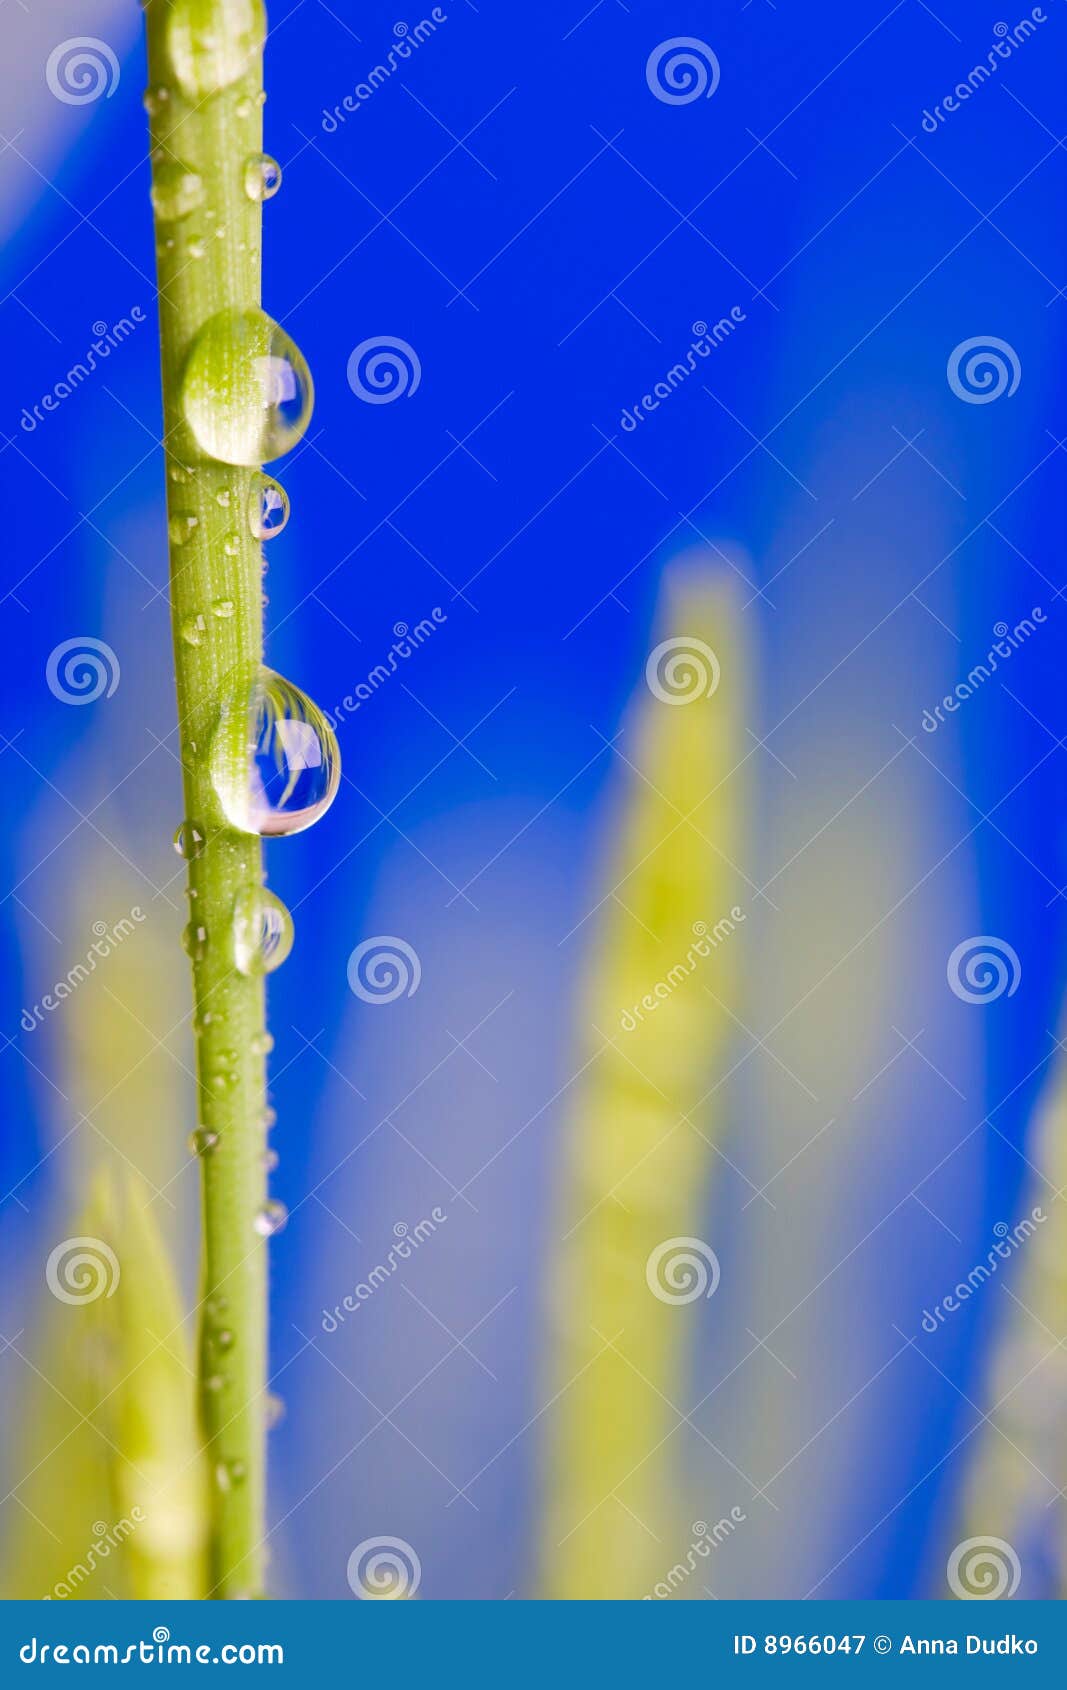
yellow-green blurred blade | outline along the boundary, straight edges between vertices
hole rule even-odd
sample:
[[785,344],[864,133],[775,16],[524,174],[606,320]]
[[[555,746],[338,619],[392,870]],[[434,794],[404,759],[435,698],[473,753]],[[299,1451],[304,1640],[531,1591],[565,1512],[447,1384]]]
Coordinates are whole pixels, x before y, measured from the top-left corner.
[[[614,846],[606,866],[573,1066],[584,1071],[572,1090],[560,1218],[550,1246],[555,1284],[555,1325],[549,1379],[558,1396],[547,1416],[549,1450],[541,1558],[543,1592],[557,1598],[633,1598],[648,1592],[662,1572],[677,1498],[675,1429],[687,1351],[697,1330],[704,1297],[679,1305],[673,1294],[689,1285],[680,1258],[694,1253],[693,1274],[713,1284],[718,1271],[701,1234],[721,1121],[721,1094],[710,1094],[730,1027],[744,932],[746,884],[738,869],[746,746],[743,725],[744,661],[735,602],[727,584],[704,570],[678,567],[667,579],[652,653],[617,748],[621,804]],[[658,1269],[648,1259],[661,1245],[695,1239],[700,1248],[669,1247]],[[650,1291],[646,1270],[667,1294],[667,1301]]]
[[[978,1287],[980,1294],[1001,1296],[1003,1321],[983,1406],[990,1419],[974,1440],[977,1447],[959,1541],[999,1538],[1019,1555],[1022,1567],[1018,1596],[1067,1597],[1067,1553],[1060,1508],[1051,1500],[1067,1487],[1067,1443],[1064,1432],[1067,1397],[1067,1206],[1062,1194],[1067,1186],[1067,1061],[1059,1053],[1038,1110],[1028,1156],[1034,1170],[1016,1203],[1016,1213],[1004,1215],[989,1243],[998,1258],[994,1274]],[[958,1558],[957,1578],[970,1590],[969,1578],[987,1576],[990,1568],[977,1562],[968,1576],[968,1554]],[[1025,1573],[1040,1559],[1048,1586],[1026,1588]],[[997,1577],[1012,1581],[1011,1559],[998,1551],[992,1563]]]
[[4,1539],[1,1589],[4,1597],[103,1598],[191,1598],[204,1593],[205,1490],[180,1302],[147,1194],[134,1180],[101,1176],[74,1230],[42,1251],[43,1304],[39,1341],[25,1351],[27,1384],[13,1458],[20,1526]]

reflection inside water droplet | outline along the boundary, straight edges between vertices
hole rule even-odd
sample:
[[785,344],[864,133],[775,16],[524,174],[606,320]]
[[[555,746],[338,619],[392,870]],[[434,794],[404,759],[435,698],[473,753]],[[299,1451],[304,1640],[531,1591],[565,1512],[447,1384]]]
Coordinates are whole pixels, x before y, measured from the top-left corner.
[[211,457],[236,465],[255,466],[283,455],[299,441],[307,426],[313,403],[313,385],[304,357],[284,330],[260,309],[218,312],[203,325],[188,355],[182,381],[182,404],[184,415],[200,448]]
[[270,154],[258,153],[251,156],[246,162],[243,174],[243,183],[245,191],[249,198],[255,201],[265,201],[273,197],[280,187],[282,179],[281,165]]
[[340,779],[340,759],[335,735],[323,713],[304,693],[273,671],[261,666],[247,679],[236,683],[223,701],[211,755],[211,777],[226,819],[239,831],[267,836],[282,836],[304,830],[318,820],[335,798]]
[[288,521],[290,510],[288,495],[280,484],[268,476],[260,475],[254,482],[249,503],[249,523],[253,537],[265,541],[280,533]]
[[251,976],[272,972],[284,962],[292,947],[294,932],[292,918],[286,906],[272,893],[263,887],[248,887],[239,892],[235,900],[233,918],[233,945],[235,966],[242,973]]
[[284,1204],[277,1200],[272,1199],[267,1201],[257,1213],[254,1223],[255,1231],[264,1237],[270,1237],[281,1231],[288,1219],[288,1212]]

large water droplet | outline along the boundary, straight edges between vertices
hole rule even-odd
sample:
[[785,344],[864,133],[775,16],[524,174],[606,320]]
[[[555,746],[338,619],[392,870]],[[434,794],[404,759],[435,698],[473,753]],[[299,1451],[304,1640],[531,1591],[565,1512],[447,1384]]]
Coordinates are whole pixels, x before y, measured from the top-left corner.
[[280,533],[287,523],[290,512],[289,498],[283,487],[269,476],[261,475],[253,484],[249,502],[249,523],[253,537],[264,542]]
[[166,42],[171,63],[183,91],[195,101],[211,95],[235,82],[247,71],[254,55],[262,49],[266,31],[265,13],[262,0],[173,0],[166,26]]
[[272,1237],[283,1229],[288,1219],[288,1211],[283,1203],[275,1199],[270,1199],[259,1209],[254,1222],[255,1231],[264,1237]]
[[287,908],[273,893],[261,886],[251,886],[240,891],[235,899],[233,919],[233,943],[235,964],[240,973],[249,976],[271,973],[284,962],[292,947],[294,932],[292,918]]
[[285,454],[300,440],[307,426],[313,405],[313,385],[304,357],[283,329],[260,309],[221,312],[208,319],[198,334],[189,353],[182,381],[182,403],[185,416],[200,448],[210,456],[230,464],[254,466]]
[[211,756],[211,779],[228,822],[241,832],[280,837],[301,831],[319,819],[335,798],[340,779],[340,758],[336,738],[323,713],[304,693],[276,673],[260,665],[249,680],[239,681],[223,702]]
[[205,192],[202,178],[194,171],[177,161],[169,161],[159,165],[154,172],[151,190],[151,201],[157,217],[163,221],[177,221],[189,215],[203,203]]
[[245,163],[243,175],[243,183],[245,191],[249,198],[255,201],[264,201],[273,197],[281,186],[282,176],[281,166],[272,156],[264,153],[253,154]]

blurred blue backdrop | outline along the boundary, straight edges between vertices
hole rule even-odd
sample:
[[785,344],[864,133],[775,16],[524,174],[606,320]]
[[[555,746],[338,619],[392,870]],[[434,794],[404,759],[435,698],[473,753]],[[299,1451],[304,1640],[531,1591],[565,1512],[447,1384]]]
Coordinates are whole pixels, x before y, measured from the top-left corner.
[[[985,1411],[991,1350],[1012,1306],[996,1286],[926,1339],[920,1317],[1042,1193],[1029,1133],[1056,1048],[1063,960],[1063,408],[1059,393],[1067,302],[1062,1],[941,120],[922,121],[1020,19],[955,0],[686,6],[637,0],[449,1],[437,26],[352,112],[342,106],[399,37],[395,8],[277,0],[266,55],[266,143],[285,173],[264,220],[264,301],[308,357],[318,397],[307,439],[279,469],[294,515],[269,552],[268,660],[336,715],[346,781],[324,824],[267,850],[271,884],[295,912],[297,945],[270,987],[278,1192],[293,1218],[272,1248],[273,1376],[288,1413],[271,1438],[274,1582],[286,1594],[344,1598],[350,1549],[384,1533],[418,1545],[425,1596],[500,1598],[534,1593],[547,1398],[542,1303],[579,984],[595,928],[622,764],[611,744],[643,675],[663,566],[694,547],[736,584],[755,667],[749,770],[755,789],[745,1010],[730,1067],[727,1153],[708,1201],[723,1288],[702,1310],[676,1455],[703,1518],[741,1506],[749,1519],[708,1574],[714,1595],[939,1596]],[[68,1007],[29,1032],[19,1018],[87,949],[89,926],[144,906],[169,958],[183,898],[169,837],[180,815],[168,622],[155,300],[139,15],[131,3],[5,16],[12,118],[3,151],[5,822],[3,830],[3,1333],[33,1327],[44,1244],[76,1196],[96,1096],[72,1097]],[[110,95],[80,107],[52,98],[43,69],[53,45],[78,32],[110,42],[122,68]],[[370,935],[401,936],[422,961],[418,994],[379,1008],[347,989],[350,951]],[[998,935],[1021,959],[1018,990],[979,1008],[947,991],[948,955],[970,935]],[[107,641],[122,665],[114,695],[74,710],[46,686],[48,654],[78,635]],[[645,66],[660,44],[689,35],[711,46],[721,71],[713,97],[675,104],[655,96]],[[170,1020],[143,1001],[161,1095],[190,1096],[184,965],[165,961]],[[331,1335],[321,1319],[437,1204],[449,1219],[403,1274]],[[419,382],[395,403],[367,404],[347,379],[354,348],[392,337],[412,348]],[[1019,386],[990,404],[962,400],[945,373],[955,348],[990,335],[1007,344]],[[935,733],[922,719],[1035,606],[1047,620]],[[137,306],[145,316],[99,370],[29,429],[23,420],[94,340]],[[735,327],[695,373],[630,429],[621,419],[733,307]],[[1040,1490],[1025,1596],[1048,1593],[1034,1569],[1063,1526],[1062,1473]],[[353,713],[342,702],[436,606],[435,632]],[[187,1236],[196,1192],[183,1127],[161,1164]],[[0,1363],[11,1403],[26,1375],[11,1352]]]

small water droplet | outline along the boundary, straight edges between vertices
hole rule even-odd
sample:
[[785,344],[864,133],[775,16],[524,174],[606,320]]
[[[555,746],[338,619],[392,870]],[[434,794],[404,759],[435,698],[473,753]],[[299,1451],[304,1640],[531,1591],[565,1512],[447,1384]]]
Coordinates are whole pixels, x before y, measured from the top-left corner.
[[262,887],[249,887],[236,894],[233,918],[233,941],[234,959],[237,969],[247,976],[271,973],[284,962],[292,947],[294,932],[292,918],[287,908],[273,893]]
[[267,1132],[276,1125],[277,1119],[277,1115],[276,1110],[272,1107],[268,1106],[264,1111],[262,1117],[262,1125]]
[[282,168],[272,156],[264,153],[258,153],[251,156],[244,165],[243,182],[245,191],[249,198],[255,201],[266,201],[273,197],[280,187],[282,179]]
[[261,475],[254,482],[249,503],[249,521],[252,534],[256,539],[265,541],[280,533],[287,523],[290,512],[290,502],[284,488],[269,476]]
[[173,841],[174,848],[178,855],[187,860],[192,860],[201,854],[205,841],[205,831],[198,823],[187,819],[180,824],[175,833]]
[[203,181],[197,172],[176,161],[169,161],[159,165],[154,172],[151,190],[151,201],[157,217],[163,221],[177,221],[189,215],[203,203],[205,193]]
[[235,1342],[235,1337],[233,1331],[227,1328],[219,1328],[212,1333],[212,1342],[217,1349],[224,1351],[232,1349]]
[[205,1306],[206,1313],[213,1318],[227,1312],[229,1308],[229,1302],[226,1296],[219,1294],[213,1294],[206,1299]]
[[279,1161],[279,1156],[277,1150],[271,1149],[263,1153],[261,1160],[262,1165],[266,1171],[271,1172],[277,1168]]
[[199,1156],[210,1154],[215,1148],[219,1141],[219,1135],[207,1128],[198,1128],[190,1134],[188,1141],[188,1147],[191,1154]]
[[167,105],[170,99],[170,90],[164,85],[155,85],[147,88],[143,96],[143,105],[150,117],[157,116]]
[[250,1042],[250,1049],[253,1054],[260,1055],[269,1054],[274,1048],[274,1037],[268,1032],[254,1034]]
[[191,238],[187,244],[186,250],[189,257],[195,260],[203,257],[205,249],[202,240],[198,238]]
[[202,960],[207,950],[208,938],[206,928],[192,920],[184,929],[182,935],[182,941],[183,947],[192,960],[197,961]]
[[228,598],[220,598],[213,601],[212,612],[215,617],[222,619],[232,618],[235,612],[235,605],[233,600]]
[[204,1388],[213,1393],[219,1392],[223,1389],[225,1381],[223,1375],[217,1373],[206,1376],[203,1381]]
[[169,479],[175,483],[183,483],[188,482],[191,478],[192,473],[189,467],[176,462],[169,465]]
[[244,1480],[246,1472],[245,1464],[238,1459],[218,1462],[215,1468],[215,1479],[218,1490],[228,1492]]
[[231,533],[226,536],[223,545],[223,549],[226,555],[233,557],[238,555],[240,550],[240,541],[239,536],[235,533]]
[[221,1094],[233,1088],[236,1077],[232,1071],[222,1070],[214,1073],[210,1076],[209,1083],[215,1092]]
[[205,626],[205,621],[202,613],[194,616],[185,617],[181,625],[181,636],[190,645],[196,647],[202,643]]
[[171,542],[174,546],[183,546],[192,536],[199,525],[199,518],[195,513],[181,512],[175,512],[168,518],[168,535]]
[[169,59],[183,91],[197,102],[229,86],[246,73],[253,58],[262,48],[266,31],[266,21],[262,0],[173,0],[166,22],[166,43]]
[[283,1229],[288,1219],[288,1211],[283,1203],[275,1199],[267,1200],[256,1215],[254,1226],[257,1233],[264,1237],[272,1237]]
[[254,466],[281,456],[295,446],[307,427],[313,404],[313,384],[304,358],[285,331],[262,310],[221,311],[206,321],[190,349],[182,381],[182,406],[187,421],[201,449],[210,456],[230,464]]
[[229,487],[225,487],[220,489],[215,493],[216,501],[222,508],[228,508],[231,502],[231,493]]
[[264,1398],[264,1414],[267,1430],[273,1430],[281,1421],[284,1417],[286,1412],[284,1400],[279,1396],[268,1391]]
[[211,754],[211,778],[228,822],[239,831],[267,836],[284,836],[305,829],[319,819],[335,798],[340,779],[340,758],[335,734],[321,711],[303,692],[272,671],[260,665],[249,680],[237,684],[224,700]]

